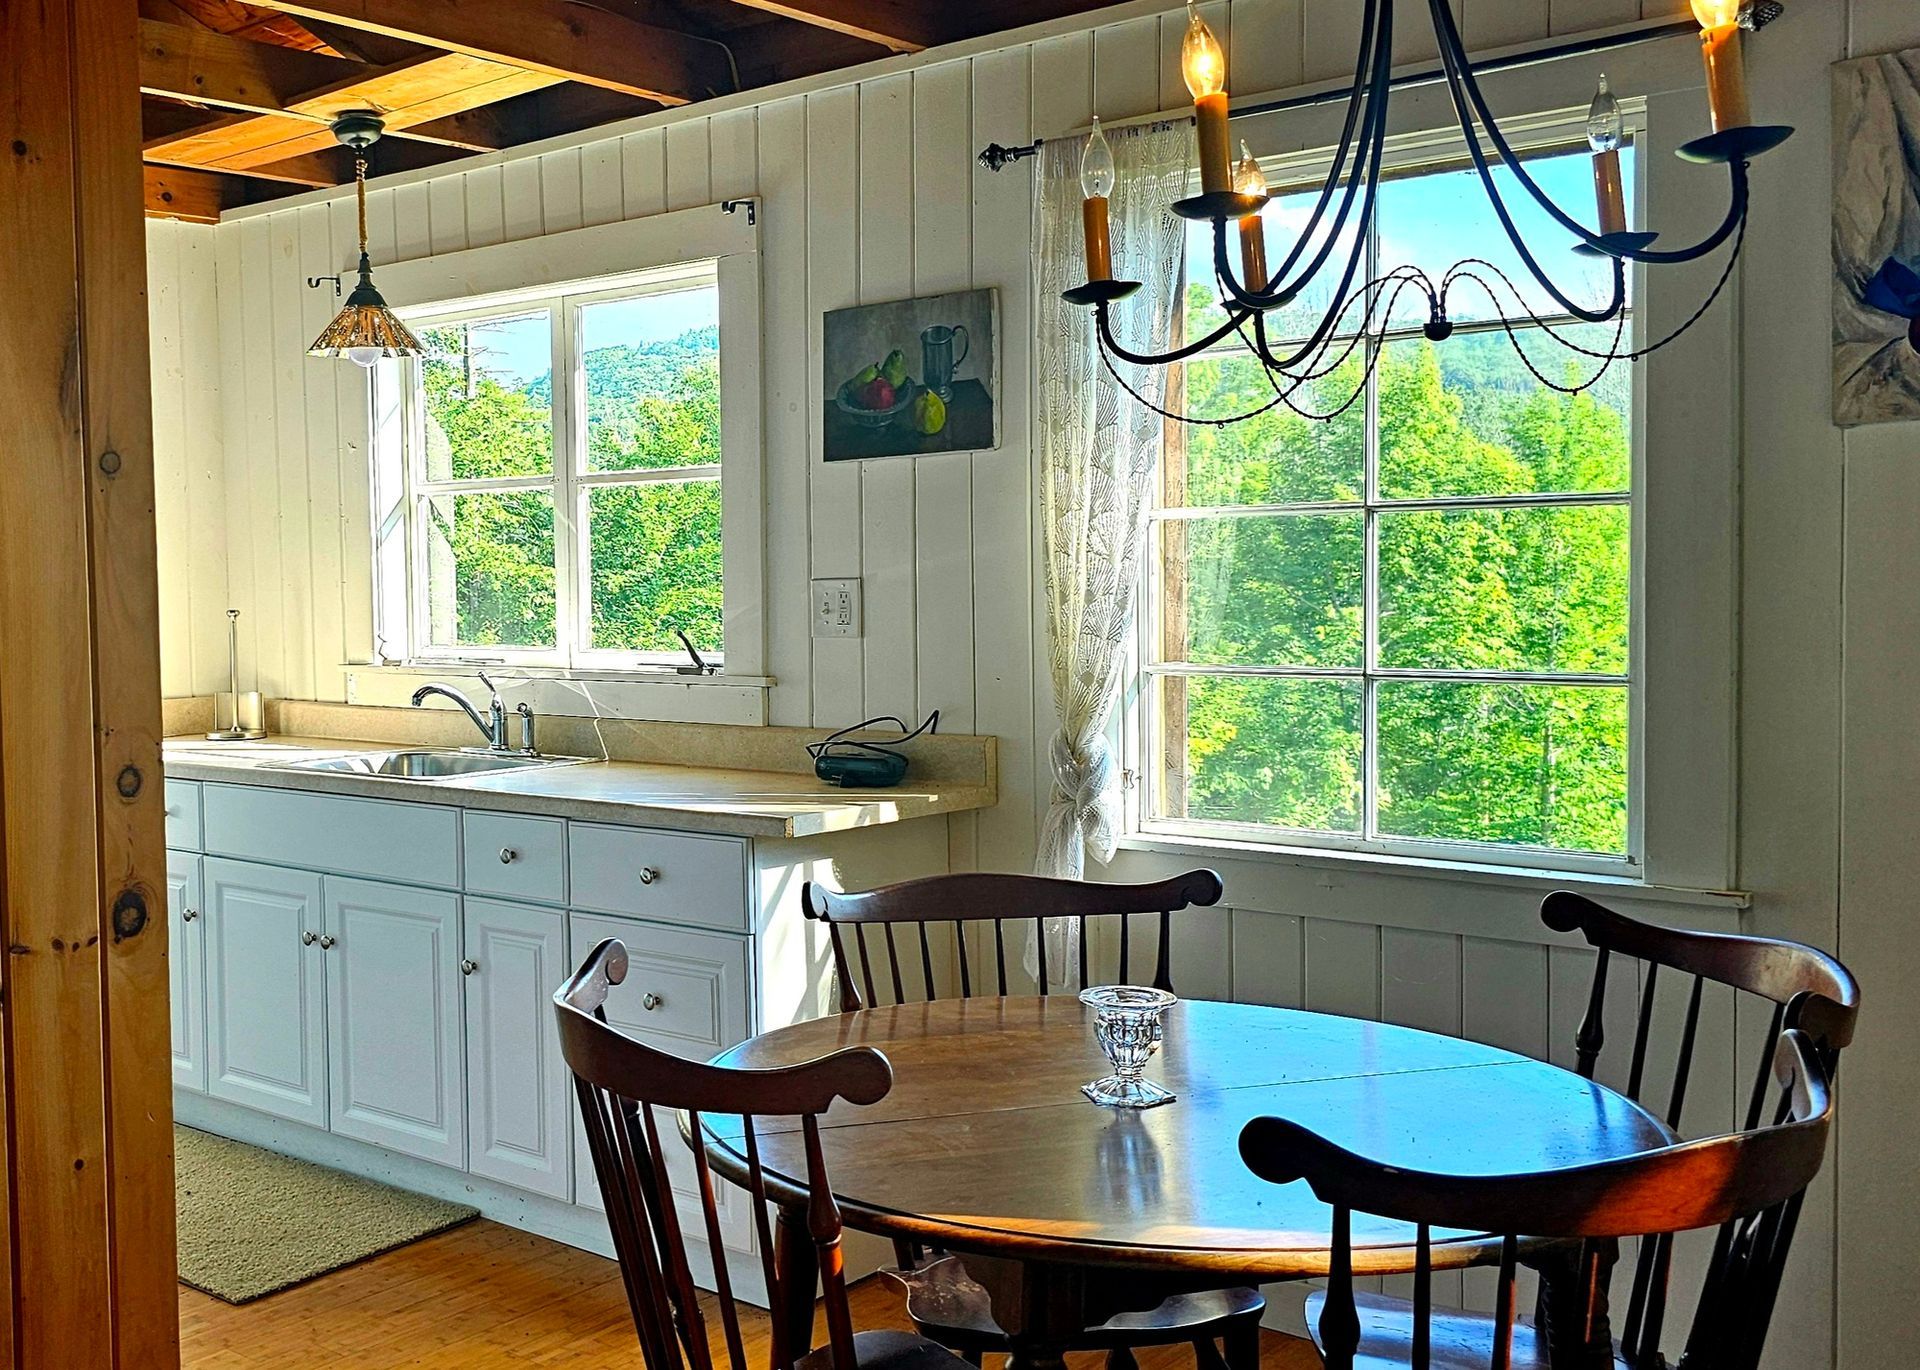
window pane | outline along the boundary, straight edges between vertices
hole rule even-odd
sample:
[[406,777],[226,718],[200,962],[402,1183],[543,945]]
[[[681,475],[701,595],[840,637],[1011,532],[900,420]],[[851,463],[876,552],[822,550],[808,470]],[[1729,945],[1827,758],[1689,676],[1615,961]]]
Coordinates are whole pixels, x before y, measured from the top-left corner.
[[[1378,204],[1379,268],[1381,275],[1404,263],[1420,267],[1438,285],[1454,264],[1477,258],[1489,263],[1514,284],[1519,297],[1486,265],[1467,267],[1485,281],[1458,279],[1447,296],[1447,313],[1456,323],[1524,315],[1527,310],[1551,318],[1567,311],[1529,272],[1495,215],[1477,172],[1469,165],[1459,170],[1395,178],[1381,185]],[[1496,163],[1492,178],[1521,238],[1547,276],[1576,303],[1589,309],[1606,305],[1612,294],[1612,266],[1603,260],[1570,251],[1579,240],[1553,220],[1506,169]],[[1527,171],[1553,201],[1577,221],[1590,225],[1596,221],[1591,154],[1583,149],[1526,159]],[[1395,326],[1417,326],[1425,321],[1429,307],[1423,293],[1408,290],[1400,298],[1390,318]],[[1630,144],[1620,150],[1631,224],[1634,150]]]
[[1276,826],[1311,831],[1357,833],[1360,821],[1361,747],[1361,687],[1357,681],[1271,677],[1160,677],[1169,760],[1165,799],[1170,817]]
[[587,469],[593,471],[655,469],[720,462],[718,288],[706,286],[584,306],[580,311],[587,413]]
[[1358,668],[1361,664],[1364,552],[1362,514],[1269,515],[1213,519],[1170,520],[1161,526],[1166,590],[1163,622],[1166,659],[1215,664]]
[[550,493],[543,491],[439,495],[428,501],[426,542],[428,635],[432,646],[552,647],[555,642],[555,586],[554,511]]
[[1412,669],[1624,673],[1628,659],[1629,515],[1623,505],[1457,511],[1411,511],[1379,515],[1379,664],[1390,669]]
[[[1331,303],[1356,241],[1360,207],[1357,198],[1331,250],[1302,293],[1286,306],[1266,314],[1266,332],[1276,349],[1284,341],[1311,337]],[[1195,340],[1223,324],[1226,316],[1219,303],[1222,293],[1217,282],[1215,241],[1210,223],[1194,223],[1188,228],[1186,266],[1187,291],[1186,336]],[[1275,195],[1262,213],[1269,270],[1277,276],[1307,227],[1320,189]],[[1337,191],[1324,219],[1287,276],[1296,281],[1328,241],[1341,194]],[[1335,323],[1334,335],[1361,331],[1365,308],[1356,302]],[[1237,280],[1242,276],[1239,225],[1228,226],[1227,241],[1229,263]],[[1352,287],[1363,285],[1369,279],[1364,259],[1353,276]]]
[[1384,681],[1377,686],[1379,825],[1387,836],[1538,846],[1613,854],[1625,853],[1627,833],[1627,694],[1623,687]]
[[684,630],[703,654],[722,651],[721,486],[712,479],[696,481],[656,481],[641,485],[592,487],[588,495],[588,527],[590,542],[591,646],[597,650],[684,653],[674,629]]
[[[1631,367],[1617,363],[1594,391],[1568,396],[1541,384],[1516,354],[1505,332],[1456,336],[1438,345],[1420,339],[1392,343],[1383,349],[1378,374],[1380,429],[1379,481],[1382,499],[1545,493],[1623,492],[1630,486]],[[1535,363],[1549,377],[1591,376],[1594,363],[1566,352],[1540,333],[1520,335]],[[1612,329],[1575,329],[1583,346],[1604,347]]]
[[[1221,426],[1183,426],[1173,437],[1184,446],[1185,460],[1168,464],[1166,505],[1187,507],[1360,500],[1364,484],[1365,406],[1363,398],[1329,421],[1318,421],[1282,404],[1245,421]],[[1221,420],[1274,404],[1276,393],[1263,367],[1248,355],[1206,358],[1185,364],[1185,413],[1197,418]],[[1333,414],[1363,382],[1363,362],[1357,352],[1345,365],[1289,394],[1293,404],[1308,415]]]
[[417,333],[427,353],[420,364],[425,422],[425,473],[429,481],[541,476],[552,471],[551,372],[551,329],[547,310],[517,315],[423,328]]

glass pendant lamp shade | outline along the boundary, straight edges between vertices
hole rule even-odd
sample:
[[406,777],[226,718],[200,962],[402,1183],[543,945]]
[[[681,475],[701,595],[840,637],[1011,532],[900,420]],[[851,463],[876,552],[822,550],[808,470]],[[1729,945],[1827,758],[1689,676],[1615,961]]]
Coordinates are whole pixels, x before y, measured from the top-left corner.
[[339,313],[310,347],[309,356],[344,358],[369,368],[382,358],[422,355],[423,349],[412,332],[394,315],[373,283],[369,258],[363,250],[359,263],[359,281]]
[[372,270],[367,248],[367,229],[364,149],[379,135],[379,120],[367,113],[353,112],[336,120],[335,134],[356,152],[355,168],[359,239],[358,281],[338,314],[307,350],[309,356],[347,359],[368,369],[382,359],[424,355],[424,350],[412,332],[391,310],[372,281]]

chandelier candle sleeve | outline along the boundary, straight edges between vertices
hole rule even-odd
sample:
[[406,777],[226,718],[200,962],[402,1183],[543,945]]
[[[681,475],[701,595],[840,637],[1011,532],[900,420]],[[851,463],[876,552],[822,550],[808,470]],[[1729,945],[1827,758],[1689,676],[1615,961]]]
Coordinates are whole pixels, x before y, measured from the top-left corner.
[[1084,197],[1083,210],[1087,273],[1088,281],[1107,281],[1112,279],[1112,260],[1109,209],[1109,197],[1115,185],[1116,169],[1110,146],[1096,115],[1082,158],[1081,180]]
[[1607,235],[1624,232],[1627,228],[1621,162],[1619,151],[1623,138],[1624,126],[1619,106],[1609,87],[1607,77],[1602,74],[1587,117],[1588,140],[1593,153],[1593,170],[1600,234]]
[[[1268,283],[1269,273],[1266,252],[1264,222],[1260,212],[1256,211],[1238,220],[1242,262],[1243,287],[1250,292],[1264,290]],[[1257,161],[1243,140],[1241,144],[1241,159],[1236,169],[1233,188],[1238,193],[1263,199],[1268,195],[1268,184]]]
[[1214,34],[1201,17],[1195,5],[1188,0],[1188,27],[1182,46],[1182,75],[1194,100],[1199,166],[1203,192],[1212,193],[1230,190],[1231,180],[1225,54]]
[[1711,119],[1715,133],[1750,126],[1752,122],[1744,65],[1741,30],[1738,26],[1739,0],[1692,0],[1693,14],[1702,27],[1701,41]]

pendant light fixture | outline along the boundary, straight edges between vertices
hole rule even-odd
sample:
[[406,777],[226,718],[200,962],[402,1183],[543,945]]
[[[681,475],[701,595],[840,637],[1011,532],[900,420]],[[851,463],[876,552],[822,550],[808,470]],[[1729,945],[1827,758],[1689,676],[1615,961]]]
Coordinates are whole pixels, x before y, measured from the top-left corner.
[[[368,369],[383,358],[423,355],[423,349],[413,334],[393,313],[373,283],[367,245],[366,182],[366,149],[381,136],[385,124],[373,110],[342,111],[333,121],[332,130],[337,139],[354,152],[359,244],[358,281],[339,313],[308,349],[308,356],[346,358]],[[329,279],[340,290],[339,276],[311,278],[308,285],[316,287]]]

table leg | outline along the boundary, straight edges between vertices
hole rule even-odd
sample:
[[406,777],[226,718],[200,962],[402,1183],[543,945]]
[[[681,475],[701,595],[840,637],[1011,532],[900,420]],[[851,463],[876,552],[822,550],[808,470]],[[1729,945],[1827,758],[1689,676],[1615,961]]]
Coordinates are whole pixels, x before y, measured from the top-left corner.
[[788,1365],[812,1350],[815,1300],[819,1273],[817,1256],[804,1207],[782,1205],[778,1210],[775,1237],[775,1270],[780,1289],[769,1293],[772,1314],[784,1331],[784,1337],[772,1339],[772,1370],[788,1370],[780,1360],[783,1342]]
[[1540,1283],[1535,1322],[1546,1343],[1549,1364],[1556,1370],[1612,1370],[1614,1363],[1608,1292],[1612,1271],[1618,1259],[1618,1243],[1610,1240],[1592,1240],[1553,1247],[1528,1262],[1539,1271]]

